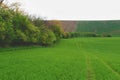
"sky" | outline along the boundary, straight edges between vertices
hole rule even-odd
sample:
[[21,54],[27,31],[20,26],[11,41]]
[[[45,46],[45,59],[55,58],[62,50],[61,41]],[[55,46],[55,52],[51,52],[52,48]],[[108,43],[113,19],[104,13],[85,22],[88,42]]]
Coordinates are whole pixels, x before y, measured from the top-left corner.
[[6,0],[6,2],[20,2],[22,5],[21,6],[23,10],[31,15],[35,15],[41,17],[45,19],[51,20],[55,19],[53,20],[120,20],[120,0]]

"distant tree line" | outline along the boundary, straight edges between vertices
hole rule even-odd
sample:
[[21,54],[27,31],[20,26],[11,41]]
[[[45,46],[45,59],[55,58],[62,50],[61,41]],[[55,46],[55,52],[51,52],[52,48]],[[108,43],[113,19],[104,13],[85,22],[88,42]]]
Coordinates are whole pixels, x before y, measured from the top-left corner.
[[82,37],[112,37],[112,35],[110,34],[104,33],[102,34],[98,34],[94,32],[66,32],[65,34],[64,32],[63,38],[67,38],[65,39],[69,38]]

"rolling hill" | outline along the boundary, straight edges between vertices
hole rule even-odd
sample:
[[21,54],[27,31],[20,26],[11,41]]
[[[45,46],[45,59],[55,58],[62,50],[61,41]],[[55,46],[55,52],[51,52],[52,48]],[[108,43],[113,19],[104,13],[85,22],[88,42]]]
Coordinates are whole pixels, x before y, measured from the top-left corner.
[[68,32],[72,32],[76,31],[78,21],[72,21],[68,20],[64,21],[66,20],[61,20],[62,26],[64,30]]
[[70,32],[77,32],[75,31],[80,32],[95,32],[99,34],[104,34],[102,33],[110,34],[114,36],[120,36],[120,20],[115,20],[101,21],[79,21],[73,20],[75,21],[68,21],[70,20],[63,21],[61,20],[63,26],[61,27],[63,27],[65,31]]
[[77,25],[76,31],[79,32],[95,32],[99,34],[104,33],[110,34],[115,36],[120,35],[120,21],[79,21]]

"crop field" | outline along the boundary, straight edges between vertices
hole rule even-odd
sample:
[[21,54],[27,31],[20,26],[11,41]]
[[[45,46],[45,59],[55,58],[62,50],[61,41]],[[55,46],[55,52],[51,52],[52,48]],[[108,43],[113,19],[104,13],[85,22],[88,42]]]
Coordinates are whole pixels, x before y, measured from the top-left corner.
[[116,37],[112,37],[114,38],[81,38],[65,39],[61,40],[60,43],[57,44],[51,47],[45,47],[47,48],[39,47],[30,48],[4,49],[0,49],[0,80],[120,80],[120,38]]
[[120,21],[118,20],[119,21],[115,20],[116,21],[112,20],[114,21],[79,21],[77,26],[76,31],[81,32],[94,32],[99,34],[103,33],[110,34],[114,36],[119,36],[120,32]]

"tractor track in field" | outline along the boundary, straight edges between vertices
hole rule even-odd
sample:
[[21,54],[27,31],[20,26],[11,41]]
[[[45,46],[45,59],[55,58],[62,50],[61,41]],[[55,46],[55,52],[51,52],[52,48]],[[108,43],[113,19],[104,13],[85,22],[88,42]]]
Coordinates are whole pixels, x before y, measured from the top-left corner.
[[[101,58],[96,54],[91,54],[105,66],[110,70],[112,71],[110,72],[112,72],[117,76],[120,78],[120,73],[119,73],[112,67],[103,59]],[[96,52],[89,50],[88,51],[88,52],[95,53],[96,53]]]
[[[87,80],[97,80],[95,79],[94,70],[92,68],[91,61],[90,57],[91,58],[89,54],[90,53],[92,52],[88,50],[88,51],[85,52],[88,54],[86,54],[87,68]],[[99,60],[101,64],[102,62],[102,65],[106,67],[109,71],[112,71],[110,72],[116,75],[117,78],[118,76],[119,79],[117,80],[120,80],[120,75],[115,69],[114,71],[114,68],[109,65],[105,60],[97,56],[96,54],[92,54],[92,56],[98,60],[98,62]]]
[[102,63],[103,63],[104,67],[105,66],[110,70],[117,76],[120,78],[120,74],[109,65],[105,60],[100,58],[96,55],[94,53],[94,55],[96,58],[97,59]]
[[84,56],[86,57],[86,61],[87,69],[87,80],[95,80],[95,76],[92,68],[90,57],[88,55]]
[[76,45],[77,49],[79,49],[83,50],[83,52],[86,58],[87,74],[87,80],[95,80],[95,77],[94,72],[92,68],[91,62],[91,58],[90,60],[91,56],[89,56],[91,55],[95,57],[93,58],[95,58],[103,64],[103,66],[107,67],[111,72],[111,73],[115,74],[118,78],[120,78],[120,74],[116,71],[115,72],[114,68],[111,67],[105,60],[100,58],[100,57],[95,54],[90,54],[90,55],[88,54],[91,53],[96,53],[96,52],[86,49],[87,45],[86,47],[83,42],[76,41]]
[[85,50],[83,52],[84,54],[83,54],[86,60],[87,71],[86,69],[87,72],[86,76],[87,74],[87,80],[96,80],[95,77],[94,72],[92,68],[90,57],[90,56],[85,54],[85,53],[89,53],[86,51],[85,51],[86,50],[82,48],[84,48],[84,43],[83,42],[79,42],[75,41],[77,42],[76,45],[79,50],[81,47],[81,51],[82,49]]

